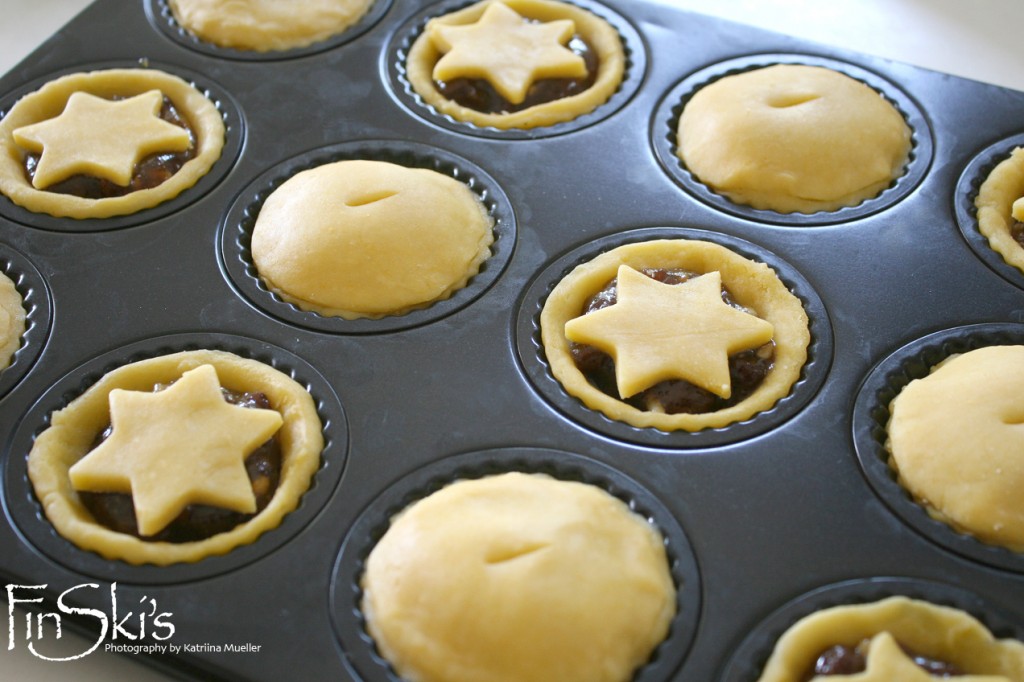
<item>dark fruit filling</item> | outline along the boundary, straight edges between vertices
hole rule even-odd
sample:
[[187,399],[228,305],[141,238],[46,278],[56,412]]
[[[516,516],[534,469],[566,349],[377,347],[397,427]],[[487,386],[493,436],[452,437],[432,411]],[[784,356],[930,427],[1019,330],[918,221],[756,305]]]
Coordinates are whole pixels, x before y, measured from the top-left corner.
[[[184,151],[152,154],[142,159],[135,167],[131,181],[127,186],[118,185],[106,179],[85,175],[76,175],[47,187],[44,191],[77,196],[88,199],[99,199],[123,196],[136,191],[156,187],[170,178],[188,161],[195,157],[196,140],[194,132],[183,115],[179,112],[172,102],[165,96],[160,114],[160,118],[188,131],[190,139],[190,147]],[[30,152],[24,159],[26,178],[31,184],[40,156]],[[116,96],[114,100],[125,99]]]
[[[732,406],[749,397],[761,384],[774,365],[774,342],[769,342],[761,347],[735,354],[729,358],[729,362],[732,396],[727,400],[684,380],[670,380],[661,382],[625,400],[618,393],[613,359],[601,350],[586,344],[571,343],[570,348],[575,364],[593,386],[610,396],[641,410],[660,410],[670,414],[688,413],[695,414],[712,412]],[[617,280],[613,279],[606,287],[589,299],[582,312],[587,314],[614,304],[617,299]],[[680,284],[698,275],[681,270],[659,269],[645,269],[640,272],[651,278],[670,285]],[[733,300],[728,291],[723,286],[722,299],[728,305],[752,314]]]
[[[817,676],[837,676],[858,674],[866,670],[866,653],[868,641],[853,647],[838,645],[834,646],[821,653],[816,662],[813,669],[804,678],[805,682]],[[946,678],[961,676],[966,674],[951,663],[920,656],[900,645],[904,651],[916,665],[933,677]]]
[[1011,226],[1011,235],[1016,242],[1024,249],[1024,223],[1014,220]]
[[514,105],[505,99],[484,79],[457,78],[450,81],[435,81],[435,85],[443,96],[465,107],[484,113],[514,113],[530,107],[575,95],[589,89],[596,80],[598,68],[598,57],[580,36],[574,35],[566,46],[576,54],[583,57],[588,74],[582,78],[554,78],[538,80],[529,89],[523,102]]
[[[98,523],[114,531],[136,536],[144,540],[180,543],[202,540],[230,530],[256,516],[204,505],[190,505],[159,533],[152,536],[139,536],[131,494],[80,492],[79,497]],[[278,487],[281,470],[281,447],[275,436],[260,446],[246,458],[245,465],[255,494],[258,513],[266,507]],[[221,388],[226,402],[248,408],[271,409],[269,401],[263,393],[238,393]],[[97,438],[93,448],[97,447],[111,435],[112,427],[108,426]],[[168,385],[157,385],[153,391],[163,390]]]

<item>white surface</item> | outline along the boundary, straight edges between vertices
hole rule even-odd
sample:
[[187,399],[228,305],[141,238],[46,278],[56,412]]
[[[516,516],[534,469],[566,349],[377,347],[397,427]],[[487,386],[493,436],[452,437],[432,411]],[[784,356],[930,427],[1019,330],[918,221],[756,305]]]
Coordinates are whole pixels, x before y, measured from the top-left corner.
[[835,46],[1024,91],[1024,50],[1019,33],[1024,23],[1024,2],[1019,0],[655,0],[663,4],[691,10]]
[[[1020,40],[1020,27],[1024,25],[1024,2],[1018,0],[788,0],[656,0],[664,4],[701,12],[812,40],[1024,91],[1024,45]],[[99,651],[72,663],[51,663],[31,656],[20,639],[12,651],[7,648],[7,626],[0,628],[5,636],[0,644],[0,682],[17,680],[94,682],[127,679],[143,682],[171,679],[141,666],[133,660]],[[0,73],[5,73],[88,4],[88,0],[3,0],[4,19],[0,24]],[[47,656],[72,656],[89,648],[90,643],[65,632],[58,649],[46,649]],[[21,628],[25,615],[17,611],[15,623]]]

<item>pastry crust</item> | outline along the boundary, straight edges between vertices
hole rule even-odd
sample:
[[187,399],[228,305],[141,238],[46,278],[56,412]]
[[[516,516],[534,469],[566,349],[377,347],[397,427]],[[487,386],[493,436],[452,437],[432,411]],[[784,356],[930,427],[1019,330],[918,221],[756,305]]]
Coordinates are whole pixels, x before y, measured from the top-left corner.
[[[574,22],[576,31],[596,53],[599,65],[597,78],[591,87],[577,94],[510,113],[484,113],[463,106],[447,98],[434,86],[433,69],[442,56],[441,50],[431,41],[429,26],[414,42],[409,51],[406,67],[409,82],[422,99],[442,114],[477,126],[504,129],[530,129],[572,120],[595,109],[609,99],[621,84],[625,70],[625,53],[619,33],[604,20],[588,11],[570,4],[551,0],[502,0],[503,3],[525,18],[545,22],[569,19]],[[465,25],[477,22],[489,5],[498,0],[484,0],[465,8],[430,20],[445,25]]]
[[378,648],[403,678],[420,682],[516,682],[627,682],[666,635],[675,610],[675,591],[661,535],[646,520],[600,488],[588,484],[557,480],[541,474],[510,473],[453,483],[399,513],[367,559],[362,604],[368,628]]
[[1024,346],[990,346],[952,357],[937,365],[927,377],[910,382],[892,402],[887,444],[899,481],[932,516],[987,543],[1003,546],[1024,553],[1024,432],[1020,431],[1024,418],[1024,406],[1019,398],[1024,390]]
[[1014,240],[1011,231],[1014,220],[1014,204],[1024,198],[1024,148],[1018,147],[1005,159],[996,166],[982,184],[975,202],[979,230],[987,238],[992,249],[1001,255],[1006,263],[1024,272],[1024,248]]
[[[51,414],[50,426],[37,437],[28,458],[28,474],[47,517],[59,534],[84,550],[97,552],[105,558],[136,564],[166,565],[181,562],[195,562],[208,556],[224,554],[241,545],[252,543],[263,533],[279,526],[284,516],[295,509],[319,467],[323,442],[322,427],[313,401],[306,389],[283,373],[265,364],[221,351],[201,350],[175,353],[125,365],[110,372],[64,408]],[[110,530],[96,522],[84,507],[70,481],[68,470],[91,450],[98,434],[110,423],[109,395],[113,389],[148,391],[158,384],[176,381],[184,373],[204,365],[213,365],[223,387],[238,391],[260,391],[267,395],[274,410],[280,413],[284,422],[278,434],[282,453],[282,469],[279,485],[269,504],[255,517],[231,530],[199,541],[179,543],[151,542]]]
[[[650,241],[621,246],[577,267],[555,286],[544,305],[540,320],[543,347],[552,372],[568,393],[580,399],[586,406],[601,412],[610,418],[642,428],[651,427],[666,431],[697,431],[707,428],[716,428],[747,419],[770,408],[789,392],[798,379],[806,359],[810,336],[808,319],[801,303],[766,264],[750,261],[722,246],[705,241],[680,239]],[[729,290],[734,300],[774,327],[775,354],[774,367],[754,393],[739,403],[717,411],[703,414],[671,414],[641,410],[608,395],[591,385],[574,362],[564,330],[566,323],[580,316],[587,300],[615,278],[620,265],[627,265],[636,270],[664,268],[680,269],[699,274],[720,272],[723,286]]]
[[[975,618],[963,611],[901,596],[895,596],[874,603],[838,606],[816,612],[798,621],[779,639],[758,682],[802,682],[811,673],[818,655],[836,644],[851,646],[885,633],[915,653],[932,659],[951,663],[970,676],[983,675],[996,676],[991,681],[1021,682],[1024,678],[1024,644],[1015,640],[998,640]],[[812,677],[815,682],[844,677]],[[892,650],[884,655],[897,654]]]
[[222,47],[261,52],[294,49],[308,46],[342,32],[359,21],[371,7],[374,0],[275,0],[168,0],[174,19],[184,28],[202,40]]
[[400,315],[447,298],[467,284],[490,255],[494,223],[482,201],[463,183],[433,170],[410,168],[380,161],[356,160],[335,162],[297,173],[273,192],[263,204],[253,230],[251,250],[254,263],[265,285],[286,301],[308,311],[350,319]]
[[700,181],[736,203],[783,213],[831,211],[875,197],[904,172],[911,148],[911,132],[901,113],[872,88],[832,69],[806,65],[780,64],[724,77],[700,89],[684,107],[677,130],[677,155]]
[[19,349],[26,327],[26,312],[23,306],[23,299],[11,279],[0,270],[0,370],[9,366],[15,353]]
[[[134,213],[157,205],[173,198],[196,183],[220,157],[225,142],[225,126],[218,108],[203,94],[179,77],[153,69],[113,69],[71,74],[54,80],[20,99],[0,122],[0,191],[16,204],[34,212],[69,218],[103,218]],[[27,179],[24,168],[25,150],[15,142],[13,131],[60,116],[72,94],[81,92],[107,99],[139,95],[156,89],[170,99],[186,118],[196,137],[196,154],[168,179],[157,186],[132,192],[123,196],[91,199],[36,189]]]

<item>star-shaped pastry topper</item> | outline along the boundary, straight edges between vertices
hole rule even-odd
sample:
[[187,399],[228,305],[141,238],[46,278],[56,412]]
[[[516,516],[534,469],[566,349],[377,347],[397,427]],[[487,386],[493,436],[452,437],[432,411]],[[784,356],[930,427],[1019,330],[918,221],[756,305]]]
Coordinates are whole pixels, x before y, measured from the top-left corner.
[[[843,682],[933,682],[937,679],[912,661],[888,631],[874,636],[869,644],[866,661],[866,668],[863,672],[842,676]],[[996,675],[963,675],[954,677],[959,682],[1011,682],[1008,677]],[[822,681],[831,678],[820,676],[813,679]]]
[[612,356],[615,363],[617,385],[620,397],[627,398],[665,380],[683,379],[726,399],[732,396],[728,357],[736,353],[758,347],[772,340],[773,326],[768,322],[731,306],[722,301],[721,274],[714,271],[674,285],[659,282],[625,265],[620,265],[617,276],[617,300],[615,304],[571,320],[564,327],[568,340],[593,346]]
[[1022,197],[1016,200],[1012,205],[1012,216],[1016,221],[1024,222],[1024,195]]
[[465,25],[448,25],[435,21],[428,25],[429,38],[437,49],[446,54],[434,65],[433,76],[436,80],[447,81],[459,78],[486,79],[504,99],[513,104],[523,103],[531,85],[538,80],[550,78],[582,78],[588,74],[584,60],[565,46],[575,32],[575,23],[568,19],[539,23],[529,22],[501,1],[490,4],[476,23]]
[[108,180],[122,187],[129,185],[137,162],[149,155],[161,152],[180,152],[188,150],[192,143],[188,131],[160,118],[163,96],[159,90],[152,90],[124,100],[109,100],[84,92],[73,92],[60,116],[13,130],[13,140],[24,149],[41,154],[32,182],[35,189],[43,189],[75,175],[81,174]]
[[162,391],[152,392],[113,389],[109,397],[112,432],[106,440],[69,469],[72,486],[77,490],[92,492],[130,493],[133,498],[139,533],[144,536],[156,534],[165,527],[189,504],[201,504],[246,513],[256,512],[256,501],[244,463],[245,458],[279,429],[283,420],[275,410],[247,408],[229,403],[223,398],[215,368],[209,364],[181,374],[181,378]]

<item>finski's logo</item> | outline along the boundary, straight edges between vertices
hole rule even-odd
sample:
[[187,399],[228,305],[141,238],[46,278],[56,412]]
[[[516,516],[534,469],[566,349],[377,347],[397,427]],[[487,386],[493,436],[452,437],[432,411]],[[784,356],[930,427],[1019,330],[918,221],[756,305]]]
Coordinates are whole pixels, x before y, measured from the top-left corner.
[[[56,600],[56,611],[44,611],[37,606],[25,613],[24,629],[15,625],[15,604],[28,606],[43,603],[42,591],[47,589],[48,585],[6,585],[6,594],[8,605],[8,650],[14,649],[21,632],[29,650],[35,656],[46,661],[69,661],[83,658],[98,649],[109,634],[112,641],[123,640],[137,642],[149,636],[162,643],[174,636],[175,628],[170,619],[173,614],[169,612],[159,612],[156,600],[147,596],[140,598],[141,609],[119,612],[116,582],[109,586],[109,613],[93,608],[76,607],[69,604],[77,590],[101,590],[101,586],[92,582],[74,586],[62,592]],[[77,655],[60,658],[47,657],[38,651],[36,642],[43,639],[47,630],[54,629],[58,640],[62,635],[62,620],[63,616],[95,620],[98,627],[98,635],[95,641],[88,649]],[[153,644],[154,649],[167,649],[164,644]],[[148,645],[136,645],[140,649]]]

